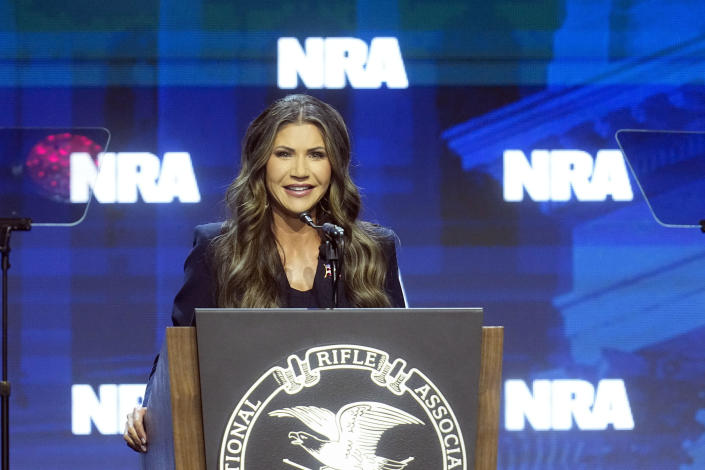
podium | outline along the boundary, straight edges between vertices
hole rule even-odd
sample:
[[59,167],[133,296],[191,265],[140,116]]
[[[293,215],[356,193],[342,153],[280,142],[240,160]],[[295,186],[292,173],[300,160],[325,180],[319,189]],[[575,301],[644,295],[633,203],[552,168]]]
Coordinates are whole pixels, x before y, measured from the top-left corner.
[[[401,435],[401,445],[382,438],[379,445],[386,448],[408,444],[408,430],[417,429],[432,434],[434,429],[441,443],[446,441],[446,448],[442,450],[443,458],[456,463],[445,468],[461,468],[481,470],[497,469],[497,457],[503,338],[503,327],[478,327],[478,367],[476,381],[476,393],[444,390],[455,395],[456,400],[449,404],[438,391],[438,398],[425,385],[431,383],[431,389],[436,390],[431,381],[439,377],[418,371],[409,364],[390,355],[385,364],[384,352],[345,343],[343,347],[328,344],[303,353],[290,355],[288,361],[274,366],[251,387],[231,416],[223,441],[219,465],[210,464],[209,470],[216,468],[240,469],[240,450],[242,450],[243,468],[258,468],[255,464],[244,465],[243,441],[234,438],[227,442],[228,432],[233,436],[250,437],[250,443],[261,431],[249,429],[245,432],[244,424],[237,424],[238,415],[247,425],[270,420],[268,431],[278,426],[289,427],[279,433],[274,432],[266,434],[268,444],[276,439],[274,435],[278,434],[286,453],[294,455],[297,450],[301,456],[306,450],[315,457],[313,449],[306,448],[300,436],[311,434],[303,432],[286,432],[293,429],[310,431],[306,425],[320,433],[322,428],[306,418],[306,412],[312,410],[316,413],[329,412],[315,400],[307,401],[318,405],[282,407],[277,400],[292,398],[305,381],[295,377],[307,377],[313,383],[322,380],[329,370],[339,368],[347,361],[354,373],[361,376],[387,374],[375,388],[388,392],[401,383],[407,390],[423,406],[441,403],[451,410],[448,416],[453,416],[452,407],[462,411],[465,404],[458,404],[457,396],[469,397],[468,401],[477,403],[472,425],[476,429],[462,429],[466,435],[474,437],[474,449],[469,449],[470,458],[459,467],[461,456],[455,443],[457,439],[451,427],[465,421],[445,418],[433,422],[433,415],[445,415],[440,405],[424,414],[418,406],[410,414],[393,407],[379,403],[375,400],[352,403],[340,409],[337,414],[339,422],[351,413],[350,406],[360,413],[360,408],[366,408],[385,407],[381,411],[389,415],[389,409],[396,413],[397,426],[387,434]],[[207,437],[204,432],[204,419],[218,394],[201,387],[205,369],[213,371],[225,370],[223,365],[199,364],[199,349],[202,356],[210,354],[208,347],[217,351],[222,347],[202,338],[202,330],[212,321],[216,330],[223,330],[222,320],[233,314],[217,312],[197,317],[198,333],[194,327],[169,327],[152,384],[145,424],[148,433],[149,451],[142,456],[142,469],[207,470]],[[321,463],[302,465],[300,456],[298,462],[294,459],[284,459],[281,468],[320,469]],[[274,315],[269,319],[263,318],[263,322],[275,320],[281,324],[281,317],[275,315],[285,315],[290,319],[291,313],[259,311],[258,320],[264,315]],[[276,397],[263,400],[256,397],[269,394],[260,392],[268,387],[267,383],[280,392]],[[395,461],[400,469],[416,458],[418,465],[422,465],[423,457],[415,454],[403,460]],[[345,313],[319,313],[334,322],[345,317]],[[253,381],[247,374],[236,373],[235,381],[245,381],[248,388]],[[389,393],[396,407],[402,395],[398,386],[396,395]],[[364,323],[365,315],[387,315],[378,310],[361,314]],[[412,414],[427,423],[422,426],[415,425]],[[316,321],[309,312],[302,321]],[[392,429],[393,424],[387,424],[383,431],[377,431],[376,439],[385,429]],[[269,413],[255,409],[269,405]],[[428,318],[434,312],[427,308],[423,313]],[[251,456],[256,455],[255,445],[251,444]],[[449,360],[450,364],[457,368],[457,361]],[[203,400],[207,406],[202,407],[203,395],[211,398]],[[481,309],[474,309],[479,311],[479,325],[481,325]],[[270,463],[262,468],[275,468]],[[427,439],[437,445],[439,440]],[[351,330],[348,325],[345,329],[349,335]],[[294,327],[284,326],[287,332]],[[347,393],[344,386],[339,393]],[[310,455],[306,455],[310,462],[314,462]],[[338,408],[331,405],[332,413]],[[225,387],[218,385],[218,392]],[[234,375],[229,371],[221,374]],[[415,468],[409,463],[408,470]],[[457,435],[462,437],[458,427]],[[203,344],[199,348],[199,339]],[[470,460],[474,453],[474,462]],[[249,457],[253,463],[257,460]]]

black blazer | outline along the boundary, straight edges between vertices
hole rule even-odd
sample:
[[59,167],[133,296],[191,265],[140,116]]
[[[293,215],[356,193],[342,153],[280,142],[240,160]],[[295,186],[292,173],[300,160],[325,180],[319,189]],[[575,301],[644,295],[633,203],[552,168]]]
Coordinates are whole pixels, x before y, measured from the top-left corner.
[[[215,295],[215,282],[208,248],[212,239],[221,233],[222,222],[196,226],[193,247],[185,262],[184,269],[185,281],[175,298],[172,314],[172,321],[175,326],[192,326],[195,320],[194,308],[216,308]],[[387,261],[387,271],[385,279],[385,290],[392,307],[406,308],[406,301],[400,280],[395,247],[396,236],[392,231],[383,227],[375,226],[377,238],[381,240],[383,252]],[[313,294],[318,306],[327,307],[332,304],[332,283],[330,278],[325,278],[325,268],[320,257],[313,288]],[[345,294],[344,283],[344,266],[343,276],[338,284],[338,307],[352,307]],[[281,297],[286,299],[289,286],[282,266],[278,281]]]
[[[172,321],[175,326],[193,326],[195,322],[195,308],[215,308],[215,281],[209,258],[208,248],[211,240],[221,233],[222,222],[196,226],[193,247],[185,262],[184,269],[185,279],[182,287],[175,297],[172,314]],[[378,240],[382,240],[382,248],[387,261],[387,271],[385,279],[385,290],[392,307],[403,308],[407,306],[400,278],[397,262],[395,246],[396,235],[391,230],[378,226],[374,226]],[[313,286],[313,294],[319,306],[329,306],[332,301],[332,283],[330,279],[325,278],[323,264],[319,256],[319,264]],[[342,278],[338,285],[338,307],[352,307],[345,294]],[[143,402],[143,406],[147,406],[151,390],[152,383],[151,379],[156,369],[159,356],[157,355],[153,364]],[[287,297],[289,286],[282,266],[279,287],[283,299]]]

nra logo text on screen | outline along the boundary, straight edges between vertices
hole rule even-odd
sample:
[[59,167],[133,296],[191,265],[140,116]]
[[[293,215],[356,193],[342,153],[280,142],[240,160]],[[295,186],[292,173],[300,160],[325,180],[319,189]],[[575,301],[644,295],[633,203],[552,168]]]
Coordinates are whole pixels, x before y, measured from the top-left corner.
[[594,158],[587,152],[580,150],[533,150],[530,155],[530,160],[522,150],[505,150],[503,157],[503,186],[504,200],[510,202],[523,201],[525,193],[532,200],[538,202],[556,201],[565,202],[574,198],[579,201],[605,201],[608,197],[615,201],[632,201],[633,193],[622,153],[618,150],[599,150]]
[[314,37],[306,38],[303,47],[295,37],[283,37],[278,40],[277,64],[278,70],[278,86],[282,89],[293,89],[297,87],[299,77],[305,87],[311,89],[341,89],[346,87],[346,79],[352,88],[367,89],[380,89],[383,83],[389,88],[408,88],[409,84],[397,37],[374,37],[369,45],[361,39],[350,37]]
[[522,380],[513,379],[505,382],[504,395],[505,405],[504,414],[506,431],[520,431],[525,429],[527,423],[535,431],[567,431],[573,429],[574,424],[579,430],[606,430],[609,426],[615,430],[634,430],[634,421],[624,381],[620,379],[604,379],[599,381],[596,386],[586,380],[578,379],[533,380],[531,388]]
[[192,164],[190,154],[186,152],[166,152],[162,160],[152,153],[142,152],[99,153],[97,165],[89,153],[75,152],[70,156],[70,201],[76,203],[88,202],[91,191],[99,203],[134,203],[138,201],[138,196],[146,203],[169,203],[177,199],[182,203],[198,203],[201,199]]
[[145,384],[100,384],[97,389],[98,393],[90,384],[74,384],[71,389],[72,412],[71,417],[71,430],[74,435],[89,435],[96,431],[100,434],[108,435],[113,434],[121,434],[124,430],[125,416],[136,406],[142,403],[145,390]]

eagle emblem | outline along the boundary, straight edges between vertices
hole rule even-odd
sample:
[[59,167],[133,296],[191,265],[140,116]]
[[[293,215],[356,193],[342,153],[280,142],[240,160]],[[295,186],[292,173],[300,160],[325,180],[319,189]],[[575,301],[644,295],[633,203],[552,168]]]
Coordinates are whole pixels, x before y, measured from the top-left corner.
[[[412,424],[424,424],[421,420],[401,410],[382,403],[367,401],[346,404],[335,414],[328,409],[312,406],[300,406],[275,410],[268,414],[273,417],[289,417],[298,419],[312,430],[324,437],[323,439],[304,431],[293,431],[288,434],[292,445],[300,446],[321,463],[320,470],[402,470],[415,458],[411,456],[401,461],[386,458],[376,455],[378,442],[384,432],[399,425]],[[299,468],[305,468],[298,465],[293,465]]]

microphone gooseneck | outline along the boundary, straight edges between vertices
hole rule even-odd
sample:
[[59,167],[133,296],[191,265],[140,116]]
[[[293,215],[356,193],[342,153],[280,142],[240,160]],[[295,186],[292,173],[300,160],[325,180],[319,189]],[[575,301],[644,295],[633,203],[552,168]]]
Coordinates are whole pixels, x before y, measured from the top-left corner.
[[313,220],[308,211],[306,211],[299,214],[299,219],[303,222],[312,227],[322,232],[326,235],[335,239],[341,239],[344,235],[344,229],[337,225],[330,223],[325,223],[321,225],[317,225]]

